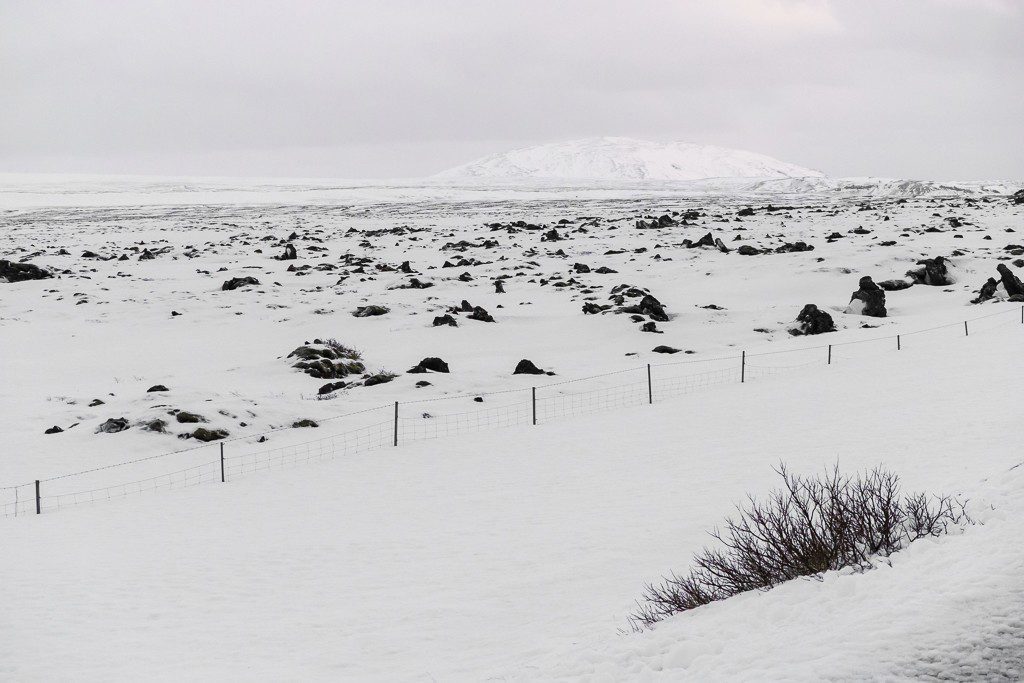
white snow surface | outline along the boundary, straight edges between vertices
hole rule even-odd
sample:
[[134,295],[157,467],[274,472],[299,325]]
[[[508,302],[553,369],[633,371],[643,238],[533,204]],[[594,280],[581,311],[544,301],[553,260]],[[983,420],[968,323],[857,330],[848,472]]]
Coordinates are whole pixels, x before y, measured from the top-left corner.
[[521,148],[484,157],[437,174],[436,179],[469,179],[484,178],[501,179],[542,178],[572,180],[596,179],[607,180],[664,180],[683,181],[713,178],[764,178],[823,177],[823,173],[752,152],[678,141],[664,143],[621,137],[597,137]]
[[[14,483],[24,512],[33,479],[41,479],[45,514],[0,518],[0,680],[793,680],[1019,680],[1024,677],[1024,458],[1020,451],[1022,305],[1001,300],[971,306],[976,289],[1005,261],[1018,275],[1023,211],[986,186],[898,195],[833,191],[738,193],[598,186],[322,186],[306,181],[257,187],[207,181],[168,185],[88,180],[0,194],[1,256],[52,268],[56,279],[0,284],[0,504],[8,507]],[[629,633],[628,616],[645,583],[685,569],[712,529],[748,494],[763,496],[777,486],[772,467],[783,461],[799,474],[886,465],[911,489],[963,495],[977,523],[951,536],[921,541],[862,575],[838,572],[702,607],[642,633]],[[398,371],[393,383],[348,388],[329,400],[314,400],[321,381],[293,370],[286,354],[316,336],[361,348],[368,368]],[[887,292],[888,318],[844,313],[860,275],[899,279],[921,257],[949,256],[957,274],[953,285]],[[612,286],[648,287],[671,314],[660,334],[642,334],[626,314],[582,315],[583,302],[607,303]],[[219,482],[218,443],[197,447],[168,411],[194,410],[230,433],[228,483]],[[709,231],[730,247],[808,241],[814,251],[750,255],[684,246]],[[831,314],[839,331],[812,339],[789,336],[795,314],[809,301]],[[457,313],[458,327],[433,327],[430,321],[464,299],[485,307],[498,322],[485,324]],[[188,489],[135,492],[133,482],[184,470],[202,474]],[[689,209],[701,215],[683,225],[639,229],[634,220]],[[450,374],[406,375],[426,355],[448,360]],[[510,376],[520,358],[530,358],[555,376]],[[131,428],[115,435],[94,433],[103,420],[124,415]],[[354,318],[352,309],[372,302],[391,308],[384,317]],[[221,292],[222,281],[249,274],[261,285]],[[391,447],[394,401],[401,402],[401,445]],[[139,423],[159,417],[169,420],[169,434],[144,431]],[[434,283],[429,289],[393,289],[413,277]],[[530,394],[537,387],[540,424],[531,426]],[[301,417],[321,421],[318,429],[286,429]],[[274,261],[289,238],[300,258]],[[361,274],[345,263],[345,254],[370,260]],[[654,354],[654,345],[669,345],[692,353]],[[648,405],[647,364],[652,364],[654,405]],[[495,293],[493,281],[504,274],[506,294]],[[740,350],[748,352],[741,385]],[[413,275],[394,269],[408,259]]]

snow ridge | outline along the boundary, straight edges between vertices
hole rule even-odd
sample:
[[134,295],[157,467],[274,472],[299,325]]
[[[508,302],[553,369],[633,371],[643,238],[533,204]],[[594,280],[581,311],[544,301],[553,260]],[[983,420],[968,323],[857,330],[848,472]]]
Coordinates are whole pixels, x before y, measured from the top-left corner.
[[502,178],[513,179],[535,178],[617,180],[696,180],[712,178],[823,178],[823,173],[756,153],[714,146],[682,142],[661,143],[621,137],[599,137],[527,147],[488,156],[437,174],[432,178],[441,179]]

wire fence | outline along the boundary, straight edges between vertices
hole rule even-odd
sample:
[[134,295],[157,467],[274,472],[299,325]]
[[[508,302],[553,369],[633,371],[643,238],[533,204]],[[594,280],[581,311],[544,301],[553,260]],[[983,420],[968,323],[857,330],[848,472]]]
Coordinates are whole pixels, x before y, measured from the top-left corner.
[[[303,442],[264,448],[255,438],[290,428],[239,437],[0,488],[0,517],[33,515],[151,492],[234,480],[259,472],[324,461],[425,440],[450,437],[493,429],[542,424],[626,407],[657,403],[717,386],[749,382],[836,365],[850,365],[892,354],[956,346],[951,340],[969,341],[971,337],[1014,325],[1024,327],[1024,306],[913,332],[797,348],[649,364],[603,374],[531,387],[468,395],[446,396],[377,406],[320,420],[340,427],[337,433]],[[171,459],[177,468],[170,472],[152,472]]]

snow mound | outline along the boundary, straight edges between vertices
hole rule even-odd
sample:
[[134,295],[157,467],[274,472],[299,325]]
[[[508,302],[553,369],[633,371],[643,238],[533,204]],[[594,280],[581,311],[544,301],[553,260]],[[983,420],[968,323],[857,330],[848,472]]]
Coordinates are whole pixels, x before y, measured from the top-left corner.
[[505,178],[510,179],[532,178],[618,180],[697,180],[711,178],[823,178],[823,173],[752,152],[683,142],[662,143],[619,137],[600,137],[528,147],[488,156],[432,176],[437,179]]

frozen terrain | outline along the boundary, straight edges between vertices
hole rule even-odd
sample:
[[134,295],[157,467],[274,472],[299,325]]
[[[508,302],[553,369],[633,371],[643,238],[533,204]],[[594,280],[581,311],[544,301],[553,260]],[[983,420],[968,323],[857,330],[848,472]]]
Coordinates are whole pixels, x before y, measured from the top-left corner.
[[624,181],[633,180],[656,180],[685,181],[712,178],[821,178],[823,173],[752,152],[684,142],[661,143],[620,137],[600,137],[534,146],[491,155],[436,174],[437,179],[494,179],[541,178],[571,180],[591,179]]
[[[755,178],[679,185],[270,182],[6,178],[0,200],[1,259],[47,267],[56,277],[0,284],[0,499],[5,552],[0,571],[0,678],[19,680],[201,679],[438,680],[823,680],[934,678],[1013,681],[1023,677],[1024,458],[1018,450],[1023,308],[1004,289],[971,304],[999,264],[1024,274],[1023,208],[1006,197],[1013,184]],[[909,488],[966,495],[978,523],[957,535],[917,543],[874,571],[797,582],[700,608],[643,633],[628,633],[627,617],[645,582],[685,566],[734,503],[775,486],[772,466],[783,460],[801,472],[882,464],[900,473]],[[318,395],[325,382],[294,369],[296,347],[331,338],[361,351],[365,370],[344,378],[344,388]],[[947,259],[950,282],[888,291],[883,319],[846,312],[862,276],[894,281],[939,255]],[[808,302],[831,315],[836,332],[794,338],[795,317]],[[227,484],[219,482],[219,444],[190,436],[198,426],[226,431]],[[630,289],[657,297],[668,320],[619,310],[642,299]],[[445,360],[451,372],[407,373],[428,356]],[[522,358],[553,374],[512,376]],[[39,479],[45,515],[35,516],[32,483]],[[101,424],[124,418],[123,431],[96,433]],[[367,386],[365,376],[394,371],[389,382]],[[223,290],[224,282],[248,276],[259,283]],[[393,447],[394,403],[400,404],[398,448]],[[387,308],[383,315],[353,316],[366,305]],[[183,410],[202,416],[202,423],[179,422]],[[447,314],[457,326],[432,324]],[[306,418],[319,427],[290,428]]]

